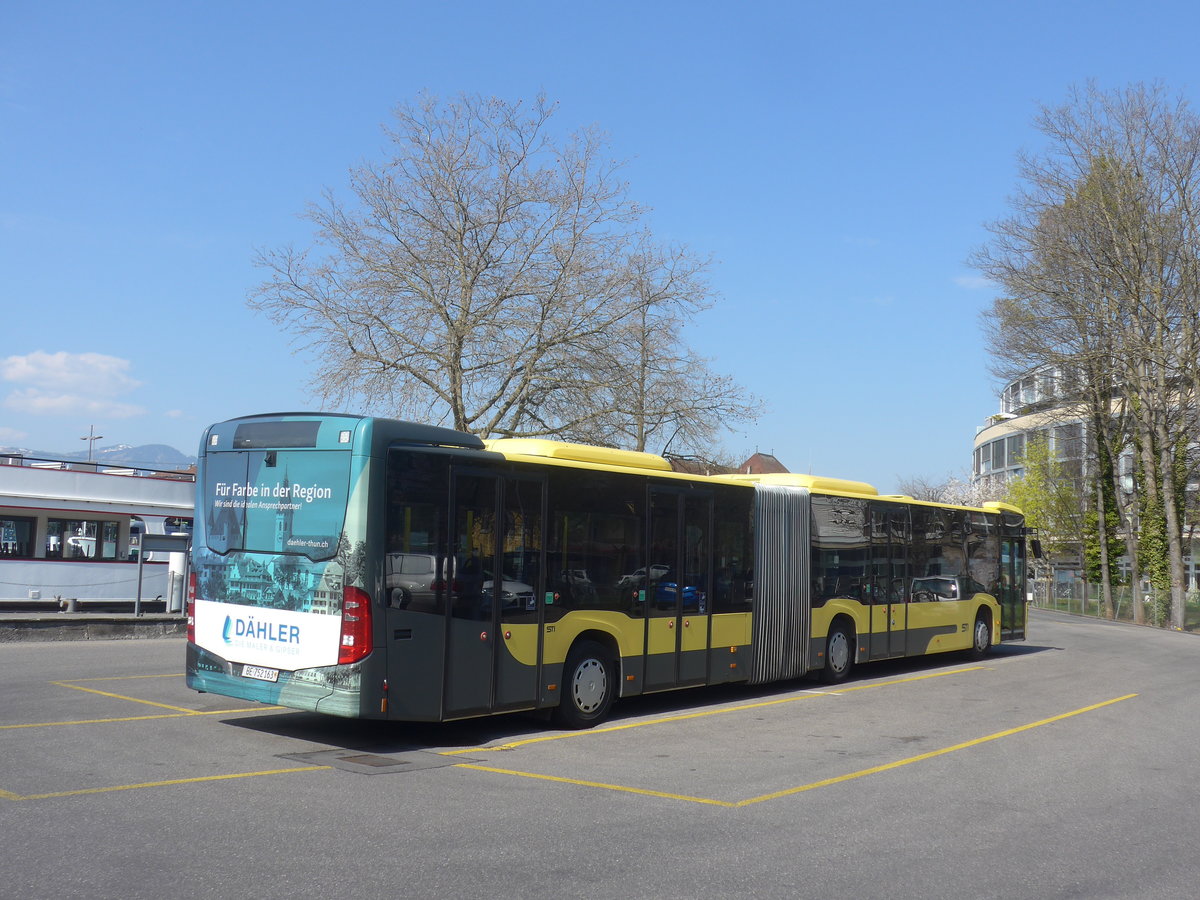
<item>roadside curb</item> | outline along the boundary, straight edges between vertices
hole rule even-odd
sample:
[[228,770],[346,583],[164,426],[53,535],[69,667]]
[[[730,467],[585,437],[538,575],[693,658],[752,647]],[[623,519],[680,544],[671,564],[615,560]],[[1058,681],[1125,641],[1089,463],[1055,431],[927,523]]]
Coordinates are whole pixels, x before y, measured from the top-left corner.
[[186,637],[186,617],[181,615],[86,614],[79,615],[47,614],[26,616],[0,616],[0,643],[99,640],[113,640]]

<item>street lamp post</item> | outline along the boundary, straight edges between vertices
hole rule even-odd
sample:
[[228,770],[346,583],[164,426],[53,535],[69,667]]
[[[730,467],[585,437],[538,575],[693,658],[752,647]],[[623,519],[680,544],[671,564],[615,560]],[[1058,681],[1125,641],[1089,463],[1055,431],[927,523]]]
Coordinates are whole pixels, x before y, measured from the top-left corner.
[[103,435],[94,435],[94,426],[89,425],[89,435],[81,437],[80,439],[88,442],[88,456],[87,461],[90,463],[93,459],[93,449],[95,441],[103,439]]

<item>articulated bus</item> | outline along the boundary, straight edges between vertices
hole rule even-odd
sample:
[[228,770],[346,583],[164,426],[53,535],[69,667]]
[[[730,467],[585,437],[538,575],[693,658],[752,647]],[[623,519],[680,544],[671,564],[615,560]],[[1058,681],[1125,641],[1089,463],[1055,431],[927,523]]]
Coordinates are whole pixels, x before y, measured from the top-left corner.
[[438,722],[515,710],[549,710],[561,726],[582,729],[603,720],[616,698],[685,687],[736,682],[757,684],[815,674],[837,683],[858,663],[951,651],[982,657],[996,643],[1025,637],[1025,534],[1021,512],[1002,503],[969,508],[880,495],[866,483],[798,475],[702,476],[680,473],[659,456],[544,440],[487,440],[435,426],[350,415],[288,413],[237,418],[208,428],[200,448],[189,611],[187,682],[192,689],[340,716]]

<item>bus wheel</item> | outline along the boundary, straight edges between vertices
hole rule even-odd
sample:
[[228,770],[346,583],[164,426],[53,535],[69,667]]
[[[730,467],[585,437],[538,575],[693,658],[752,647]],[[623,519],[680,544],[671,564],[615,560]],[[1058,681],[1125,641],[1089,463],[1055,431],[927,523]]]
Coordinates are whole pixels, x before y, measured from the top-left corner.
[[978,615],[974,625],[972,646],[969,652],[970,657],[974,659],[981,659],[986,655],[991,646],[991,629],[988,618],[985,612],[981,611]]
[[581,641],[573,646],[567,658],[563,673],[562,694],[559,705],[554,711],[554,721],[561,727],[576,729],[591,727],[605,718],[613,702],[616,684],[616,665],[605,648],[595,641]]
[[824,669],[822,675],[822,680],[827,683],[836,683],[845,680],[848,676],[852,668],[854,655],[854,640],[845,624],[834,624],[827,638]]

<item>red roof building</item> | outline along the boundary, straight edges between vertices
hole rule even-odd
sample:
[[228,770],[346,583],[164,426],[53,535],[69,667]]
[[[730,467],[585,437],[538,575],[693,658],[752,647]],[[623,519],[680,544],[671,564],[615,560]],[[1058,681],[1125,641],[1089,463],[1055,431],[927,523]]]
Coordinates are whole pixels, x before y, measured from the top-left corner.
[[740,466],[738,470],[739,474],[784,474],[790,472],[777,458],[770,454],[757,452]]

